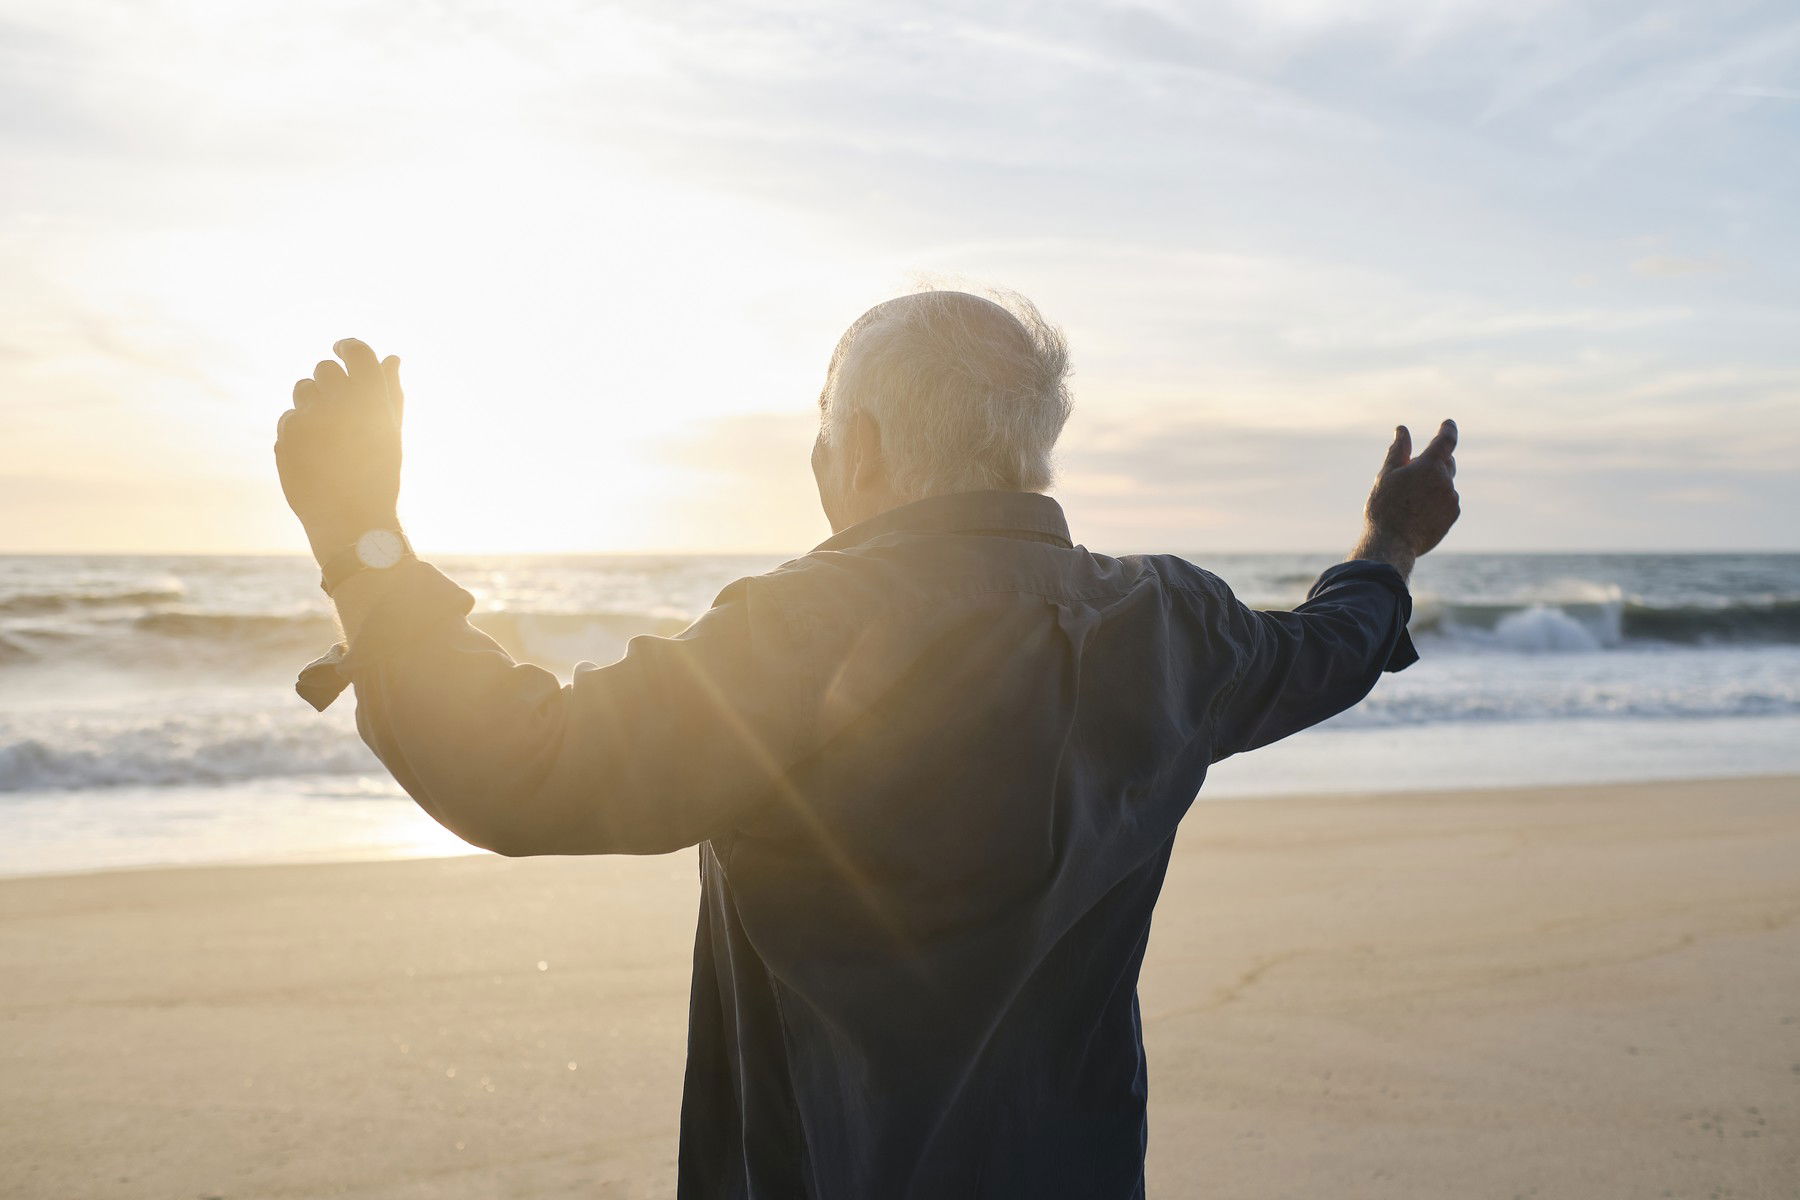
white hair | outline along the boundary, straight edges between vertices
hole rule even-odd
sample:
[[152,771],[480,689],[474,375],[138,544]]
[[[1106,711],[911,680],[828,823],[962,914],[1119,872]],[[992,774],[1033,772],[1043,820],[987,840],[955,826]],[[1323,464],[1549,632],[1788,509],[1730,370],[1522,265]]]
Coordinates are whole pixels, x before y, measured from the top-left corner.
[[875,421],[894,493],[908,499],[977,490],[1045,491],[1053,480],[1051,452],[1072,409],[1067,342],[1027,298],[1001,292],[992,300],[957,291],[929,291],[902,297],[871,308],[846,331],[833,354],[821,400],[822,429],[827,443],[841,439],[854,413],[865,412]]

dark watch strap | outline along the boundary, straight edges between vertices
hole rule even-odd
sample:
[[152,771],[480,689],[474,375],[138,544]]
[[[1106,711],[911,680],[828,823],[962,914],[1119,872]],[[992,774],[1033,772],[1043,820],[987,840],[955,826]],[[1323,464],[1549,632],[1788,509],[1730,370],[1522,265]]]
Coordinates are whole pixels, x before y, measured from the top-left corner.
[[[347,579],[362,572],[376,569],[365,564],[359,555],[356,542],[329,555],[321,564],[320,588],[329,596]],[[403,531],[394,530],[403,547],[403,556],[392,565],[396,566],[417,557]]]

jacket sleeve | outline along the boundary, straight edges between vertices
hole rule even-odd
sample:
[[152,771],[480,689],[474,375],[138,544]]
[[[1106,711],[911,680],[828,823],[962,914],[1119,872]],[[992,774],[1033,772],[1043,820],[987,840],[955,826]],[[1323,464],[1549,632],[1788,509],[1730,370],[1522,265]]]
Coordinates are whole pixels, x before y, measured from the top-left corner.
[[568,685],[538,666],[515,662],[499,644],[466,620],[474,599],[428,563],[410,562],[384,593],[347,649],[342,644],[303,671],[299,691],[320,709],[347,683],[355,684],[359,733],[402,786],[433,818],[471,843],[507,855],[668,852],[709,839],[780,794],[787,766],[801,755],[803,666],[788,639],[786,618],[750,578],[738,580],[693,624],[674,637],[633,637],[622,660],[602,668],[583,663]]
[[1391,565],[1371,560],[1351,560],[1326,569],[1313,585],[1303,603],[1290,612],[1252,610],[1226,592],[1226,624],[1239,651],[1234,677],[1222,694],[1215,718],[1213,761],[1269,744],[1354,706],[1369,693],[1382,672],[1402,670],[1419,659],[1407,630],[1413,604],[1404,579]]

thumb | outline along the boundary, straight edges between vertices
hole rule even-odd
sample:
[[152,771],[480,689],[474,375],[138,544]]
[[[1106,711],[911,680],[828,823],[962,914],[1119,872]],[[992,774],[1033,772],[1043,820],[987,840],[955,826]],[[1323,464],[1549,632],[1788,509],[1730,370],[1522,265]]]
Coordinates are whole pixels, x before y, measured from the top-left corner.
[[1411,457],[1411,439],[1409,431],[1405,425],[1396,426],[1396,437],[1388,449],[1381,470],[1382,475],[1407,464]]

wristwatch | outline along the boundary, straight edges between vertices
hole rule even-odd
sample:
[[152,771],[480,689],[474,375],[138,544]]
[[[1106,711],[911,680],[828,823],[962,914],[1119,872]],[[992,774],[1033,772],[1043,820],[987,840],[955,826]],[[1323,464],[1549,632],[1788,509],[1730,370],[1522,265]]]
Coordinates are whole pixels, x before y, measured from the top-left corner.
[[403,533],[394,529],[373,529],[364,533],[350,546],[330,556],[322,563],[321,588],[329,595],[346,579],[365,570],[380,570],[390,568],[408,559],[416,557],[409,542]]

